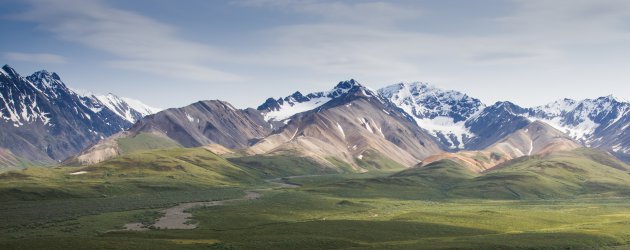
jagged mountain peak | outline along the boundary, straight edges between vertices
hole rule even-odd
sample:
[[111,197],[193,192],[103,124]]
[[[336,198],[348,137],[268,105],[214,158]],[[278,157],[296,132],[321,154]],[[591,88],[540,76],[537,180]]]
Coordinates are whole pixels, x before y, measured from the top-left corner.
[[357,81],[353,79],[349,79],[351,80],[342,81],[337,84],[332,90],[328,92],[327,96],[333,99],[348,97],[379,97],[378,93],[370,88],[361,84]]
[[616,96],[612,94],[609,94],[609,95],[596,98],[596,100],[602,101],[617,102],[628,102],[622,98]]
[[566,98],[562,98],[564,99],[557,100],[553,102],[540,106],[533,108],[537,110],[544,112],[544,114],[549,115],[560,115],[565,113],[575,108],[579,103],[579,102],[573,99]]
[[37,88],[42,91],[48,93],[46,94],[58,95],[60,91],[70,94],[72,92],[61,79],[57,73],[51,72],[44,70],[40,70],[25,78],[37,85]]
[[60,76],[55,72],[50,72],[44,69],[32,73],[34,74],[30,75],[35,78],[43,78],[55,80],[61,80]]
[[19,76],[19,75],[16,70],[9,65],[7,64],[5,64],[0,72],[0,73],[5,74],[10,77],[12,77]]
[[366,87],[362,85],[357,81],[354,79],[350,79],[348,80],[340,81],[333,89],[331,92],[339,91],[343,91],[346,92],[352,89],[361,88],[366,88]]
[[364,97],[378,97],[380,98],[377,92],[361,84],[353,78],[349,80],[341,81],[336,84],[335,87],[328,91],[315,92],[305,95],[298,91],[286,97],[277,99],[269,98],[261,105],[257,109],[263,113],[266,120],[273,123],[286,120],[293,115],[315,109],[333,100],[341,100],[345,98]]
[[508,101],[498,101],[493,104],[494,105],[488,106],[489,109],[500,110],[500,111],[509,113],[514,115],[526,112],[526,109],[512,102]]
[[349,89],[353,87],[354,86],[361,86],[355,79],[351,78],[351,79],[343,81],[340,81],[335,87],[335,89],[339,88],[344,89]]
[[425,118],[432,118],[440,116],[450,116],[457,122],[466,119],[485,106],[479,99],[471,97],[464,93],[458,91],[442,89],[428,83],[416,82],[410,83],[401,83],[388,86],[379,90],[380,94],[389,99],[395,103],[401,103],[409,105],[414,104],[416,110],[412,114],[420,119]]
[[566,98],[561,99],[541,106],[531,108],[536,111],[542,111],[546,113],[551,114],[559,115],[573,110],[578,109],[588,110],[589,112],[594,110],[599,111],[603,110],[606,111],[608,109],[617,105],[623,104],[628,102],[621,98],[616,97],[612,95],[603,96],[592,99],[589,98],[581,100],[577,100]]
[[378,91],[387,96],[397,94],[400,90],[405,89],[409,90],[407,91],[416,93],[416,96],[426,94],[431,92],[435,92],[450,91],[460,93],[456,91],[450,90],[444,90],[430,83],[416,81],[418,82],[402,82],[384,87]]
[[466,139],[472,135],[465,125],[465,121],[470,118],[479,113],[485,106],[479,99],[471,97],[461,92],[453,90],[445,90],[428,83],[418,82],[413,82],[409,83],[404,82],[384,87],[379,90],[379,94],[393,103],[412,116],[417,124],[428,131],[445,145],[451,148],[464,148]]
[[44,162],[61,160],[104,137],[128,128],[137,120],[151,112],[150,108],[144,109],[141,102],[131,99],[117,97],[113,94],[98,96],[88,93],[81,93],[68,88],[57,73],[44,70],[38,71],[26,77],[21,76],[18,72],[9,65],[4,65],[0,71],[0,124],[3,128],[0,132],[0,148],[7,148],[17,156],[30,160],[35,160]]

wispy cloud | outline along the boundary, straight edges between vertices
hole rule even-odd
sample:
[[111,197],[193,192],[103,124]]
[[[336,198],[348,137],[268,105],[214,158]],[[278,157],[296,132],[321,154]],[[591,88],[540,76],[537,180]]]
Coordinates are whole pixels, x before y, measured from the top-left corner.
[[[310,0],[247,0],[231,1],[232,6],[217,2],[215,11],[226,10],[226,15],[196,17],[179,21],[182,26],[177,28],[161,19],[159,11],[172,6],[182,7],[178,14],[190,12],[185,8],[214,8],[216,4],[190,4],[168,3],[146,10],[154,19],[140,13],[114,8],[107,2],[95,0],[76,1],[64,0],[26,0],[32,3],[29,12],[17,14],[14,18],[37,23],[40,29],[49,32],[61,40],[83,45],[112,55],[113,59],[103,63],[109,67],[192,81],[239,81],[238,86],[256,90],[245,94],[236,90],[242,103],[284,90],[291,91],[295,82],[318,88],[331,81],[353,77],[375,87],[393,82],[418,80],[435,82],[447,87],[467,91],[489,102],[512,95],[514,101],[524,101],[536,98],[550,100],[569,89],[586,93],[592,82],[624,83],[630,79],[627,46],[630,42],[630,0],[549,0],[411,1],[404,0],[394,1],[375,0],[357,1]],[[180,29],[191,33],[208,43],[200,43],[182,36]],[[550,89],[533,97],[521,94],[537,88]],[[211,88],[218,97],[230,90]],[[262,84],[274,83],[273,89]],[[484,91],[479,84],[492,91]],[[117,6],[128,5],[119,1]]]
[[67,59],[64,57],[59,55],[46,53],[27,53],[13,52],[9,52],[4,55],[5,58],[11,61],[17,61],[35,63],[47,64],[51,64],[66,63]]
[[[32,0],[31,8],[28,12],[15,15],[14,18],[38,23],[39,28],[52,33],[60,39],[67,41],[81,44],[89,47],[110,53],[119,58],[106,64],[120,68],[153,73],[166,76],[204,81],[224,81],[239,79],[239,76],[217,69],[206,66],[212,61],[220,57],[221,52],[215,48],[202,44],[185,40],[179,37],[176,28],[140,14],[111,7],[100,1],[94,0]],[[167,70],[166,65],[178,69],[177,71]]]
[[497,52],[483,53],[475,55],[471,57],[472,60],[484,62],[485,61],[508,60],[526,58],[531,57],[536,55],[532,54],[514,52],[510,52],[506,51],[504,52]]
[[243,79],[238,76],[220,71],[207,67],[184,63],[169,62],[169,60],[159,61],[145,61],[139,60],[135,61],[127,60],[121,61],[111,61],[107,63],[109,66],[117,68],[141,71],[147,73],[161,75],[171,77],[175,79],[179,79],[197,81],[238,81]]
[[378,74],[393,76],[422,74],[421,67],[431,60],[447,60],[461,64],[518,62],[533,63],[558,63],[566,54],[567,45],[578,45],[628,40],[630,34],[620,28],[620,23],[629,16],[630,2],[617,0],[587,1],[582,0],[572,1],[512,0],[513,9],[498,17],[488,17],[482,21],[500,27],[496,31],[472,33],[454,31],[446,27],[438,33],[413,28],[424,26],[421,17],[431,10],[423,9],[421,4],[390,2],[354,2],[259,0],[252,0],[239,3],[260,8],[274,8],[309,16],[311,21],[274,27],[263,32],[270,34],[265,41],[267,46],[257,58],[268,60],[272,64],[296,66],[328,72],[364,73],[371,76]]

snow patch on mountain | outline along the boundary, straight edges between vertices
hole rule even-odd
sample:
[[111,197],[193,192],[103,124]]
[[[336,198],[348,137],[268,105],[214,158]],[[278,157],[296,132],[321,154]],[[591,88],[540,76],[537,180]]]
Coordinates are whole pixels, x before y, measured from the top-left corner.
[[185,112],[186,118],[187,118],[189,122],[193,123],[195,120],[190,114],[186,113]]
[[[472,137],[473,133],[468,130],[465,125],[465,121],[454,122],[453,118],[440,116],[432,119],[427,118],[423,119],[415,118],[416,123],[422,128],[427,130],[431,134],[437,138],[440,132],[451,145],[450,148],[464,148],[464,136]],[[457,139],[452,139],[453,136]]]
[[344,139],[346,138],[346,137],[345,133],[343,129],[339,123],[336,123],[337,127],[341,134]]
[[427,130],[433,135],[451,148],[464,148],[465,144],[464,137],[470,137],[474,135],[466,128],[465,124],[466,120],[479,113],[486,106],[478,100],[458,91],[450,90],[444,90],[427,83],[417,82],[413,83],[401,83],[388,86],[378,90],[379,94],[388,99],[397,106],[412,116],[420,127]]
[[608,96],[595,99],[587,99],[580,101],[576,101],[569,99],[564,99],[553,102],[546,105],[532,108],[529,114],[526,115],[528,119],[542,121],[561,131],[565,132],[573,138],[588,144],[598,138],[593,138],[594,133],[601,127],[606,128],[614,124],[626,116],[630,105],[612,96]]
[[546,115],[551,116],[559,116],[565,114],[574,109],[580,104],[579,102],[572,99],[568,99],[566,98],[564,99],[555,101],[545,105],[537,107],[533,109],[541,112]]
[[371,133],[374,134],[374,131],[370,125],[369,120],[368,122],[367,118],[358,118],[359,121],[362,126]]
[[[124,97],[120,97],[111,93],[104,95],[95,94],[89,91],[78,89],[71,89],[74,93],[83,98],[81,99],[82,103],[96,113],[100,112],[104,106],[105,107],[113,112],[118,116],[134,124],[139,119],[145,116],[156,113],[162,110],[162,109],[152,107],[145,104],[138,100]],[[92,102],[93,104],[87,103]]]
[[137,111],[144,116],[152,114],[154,114],[163,110],[163,109],[150,106],[136,99],[134,99],[126,97],[121,97],[121,99],[129,105],[129,107]]
[[[380,101],[380,97],[377,92],[360,84],[352,78],[351,80],[339,82],[332,90],[328,91],[316,92],[303,96],[299,91],[287,97],[275,99],[270,98],[262,105],[257,108],[263,113],[265,121],[282,121],[296,114],[316,109],[325,104],[335,99],[345,96],[352,91],[356,91],[365,97],[377,97]],[[350,107],[349,104],[345,107]]]
[[563,122],[563,117],[559,116],[548,119],[532,116],[527,115],[526,118],[533,122],[536,121],[540,121],[550,125],[556,129],[565,133],[574,139],[580,140],[586,142],[593,133],[600,125],[589,119],[585,119],[581,122],[577,124],[573,125],[569,125]]
[[307,101],[303,102],[287,101],[280,105],[278,110],[271,111],[265,114],[264,117],[266,121],[272,120],[281,121],[286,119],[296,114],[304,112],[315,109],[333,99],[328,97],[320,97],[318,98],[313,98]]

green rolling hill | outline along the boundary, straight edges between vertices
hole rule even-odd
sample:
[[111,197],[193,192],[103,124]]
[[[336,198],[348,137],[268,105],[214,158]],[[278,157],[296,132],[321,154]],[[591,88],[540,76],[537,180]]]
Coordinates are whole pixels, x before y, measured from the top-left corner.
[[452,199],[456,198],[473,199],[479,198],[486,199],[560,199],[582,197],[617,197],[630,195],[630,167],[609,154],[605,152],[584,148],[569,151],[555,152],[551,154],[521,157],[504,163],[485,172],[475,173],[465,166],[457,162],[445,159],[423,166],[414,167],[385,177],[351,180],[325,185],[312,189],[315,191],[354,196],[387,196],[422,199]]

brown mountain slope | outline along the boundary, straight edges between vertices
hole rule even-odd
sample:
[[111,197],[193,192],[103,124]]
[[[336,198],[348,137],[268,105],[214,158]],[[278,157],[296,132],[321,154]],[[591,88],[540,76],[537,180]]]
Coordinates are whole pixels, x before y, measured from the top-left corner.
[[136,123],[129,131],[136,133],[157,131],[163,133],[167,136],[185,147],[195,147],[214,143],[222,145],[228,148],[245,148],[250,145],[253,141],[264,137],[271,132],[269,125],[265,122],[259,112],[253,109],[240,110],[235,108],[227,102],[216,100],[209,101],[200,101],[185,107],[168,109],[153,115],[148,116]]
[[356,171],[365,171],[371,168],[380,168],[409,167],[416,164],[425,157],[441,151],[433,139],[416,125],[407,115],[387,101],[380,98],[373,92],[354,82],[346,94],[314,110],[294,115],[286,126],[249,148],[248,152],[254,154],[295,154],[312,158],[325,165],[332,166],[339,165],[339,160],[348,164]]
[[181,147],[195,147],[212,144],[217,144],[230,149],[243,149],[269,134],[271,130],[258,111],[253,109],[239,110],[226,102],[215,100],[201,101],[182,108],[171,108],[143,118],[127,131],[109,137],[86,149],[76,156],[68,159],[64,163],[72,165],[95,164],[122,154],[126,151],[138,151],[150,149]]
[[466,166],[470,169],[476,172],[481,172],[490,169],[499,164],[519,157],[533,155],[544,155],[554,152],[567,151],[582,147],[580,144],[561,132],[547,124],[539,121],[535,121],[527,126],[516,131],[483,150],[475,151],[462,151],[455,153],[446,153],[430,156],[423,161],[422,165],[426,165],[444,159],[450,159]]

